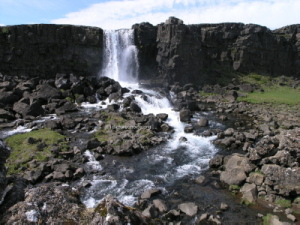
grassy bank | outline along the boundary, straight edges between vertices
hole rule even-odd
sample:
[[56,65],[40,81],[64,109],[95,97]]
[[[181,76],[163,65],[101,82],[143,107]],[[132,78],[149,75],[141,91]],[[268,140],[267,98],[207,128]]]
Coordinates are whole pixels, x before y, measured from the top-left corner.
[[8,137],[5,141],[12,150],[11,154],[7,161],[8,170],[8,174],[18,173],[29,168],[28,163],[33,160],[40,161],[45,161],[54,156],[51,150],[53,147],[57,147],[61,151],[66,151],[68,146],[65,140],[65,136],[58,133],[49,129],[43,129],[39,130],[33,131],[27,133],[19,134]]
[[244,76],[238,78],[240,83],[252,84],[260,87],[252,93],[248,93],[247,96],[238,98],[239,101],[244,101],[256,104],[270,103],[273,104],[285,104],[291,106],[300,106],[300,87],[296,87],[293,79],[289,77],[281,77],[273,78],[256,74],[251,74]]

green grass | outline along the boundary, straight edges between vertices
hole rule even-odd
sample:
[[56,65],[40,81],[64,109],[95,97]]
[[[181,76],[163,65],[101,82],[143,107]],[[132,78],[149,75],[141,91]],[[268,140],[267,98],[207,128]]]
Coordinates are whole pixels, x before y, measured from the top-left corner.
[[250,103],[259,104],[265,103],[282,104],[286,104],[291,106],[300,105],[300,90],[298,89],[293,89],[289,87],[284,86],[284,87],[277,86],[273,86],[263,90],[265,90],[265,92],[257,92],[249,93],[248,96],[244,97],[240,97],[239,96],[238,101],[245,101]]
[[263,92],[256,91],[252,93],[248,93],[246,97],[239,97],[237,101],[245,101],[250,103],[259,104],[269,103],[277,105],[278,104],[285,104],[291,106],[300,106],[300,88],[293,88],[292,86],[293,82],[292,78],[281,76],[283,77],[272,78],[268,76],[264,76],[256,74],[248,74],[250,75],[240,76],[239,78],[239,82],[244,83],[253,84],[257,85],[265,91]]
[[[52,155],[50,149],[54,144],[61,148],[61,151],[66,151],[68,147],[64,136],[56,132],[49,129],[42,129],[40,130],[32,131],[28,133],[14,135],[9,137],[5,140],[6,144],[12,149],[10,156],[7,161],[8,170],[8,174],[13,174],[18,173],[22,171],[22,167],[28,167],[28,163],[32,160],[36,160],[41,162],[49,159]],[[35,142],[34,144],[28,144],[28,138],[34,138]],[[43,149],[39,149],[38,145],[44,142],[45,146]]]
[[284,208],[290,208],[292,206],[291,201],[292,200],[282,199],[281,200],[277,200],[275,203],[279,205]]
[[238,78],[239,82],[242,83],[255,84],[264,85],[271,82],[271,77],[267,76],[265,76],[253,73],[251,73],[247,75],[240,75]]

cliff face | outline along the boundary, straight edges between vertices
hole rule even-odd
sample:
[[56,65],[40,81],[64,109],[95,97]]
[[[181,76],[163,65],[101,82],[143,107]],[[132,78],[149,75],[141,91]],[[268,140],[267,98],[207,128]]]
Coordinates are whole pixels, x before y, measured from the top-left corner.
[[[140,80],[147,80],[151,83],[162,83],[162,81],[187,83],[192,82],[196,84],[215,83],[216,79],[234,72],[248,73],[253,72],[266,75],[291,75],[300,78],[300,25],[292,25],[272,31],[265,27],[251,24],[233,23],[186,25],[177,18],[171,17],[164,23],[154,26],[149,23],[133,24],[135,32],[135,42],[139,52]],[[21,75],[45,77],[53,77],[58,73],[72,73],[82,76],[96,76],[102,67],[103,37],[103,32],[102,28],[65,25],[51,25],[42,24],[38,25],[23,25],[0,27],[0,73],[10,75]]]
[[57,25],[38,24],[34,25],[23,25],[0,27],[0,72],[4,74],[13,75],[24,75],[46,77],[55,77],[56,73],[74,73],[77,75],[92,76],[97,74],[101,67],[102,60],[103,34],[103,30],[95,27],[88,27],[65,25]]
[[[166,22],[157,26],[156,43],[158,51],[155,59],[158,64],[159,75],[170,82],[177,81],[185,83],[189,82],[208,83],[212,83],[224,73],[226,74],[234,72],[248,73],[253,72],[266,75],[290,75],[300,77],[300,25],[293,25],[272,31],[265,27],[252,24],[232,23],[212,24],[184,25],[182,21],[171,16]],[[147,61],[154,61],[154,55],[140,55],[142,60]],[[137,36],[137,42],[143,45],[144,39]],[[135,24],[134,28],[139,32],[141,26]],[[142,31],[147,34],[147,29]],[[156,45],[153,41],[151,45]],[[146,59],[141,57],[149,57]]]

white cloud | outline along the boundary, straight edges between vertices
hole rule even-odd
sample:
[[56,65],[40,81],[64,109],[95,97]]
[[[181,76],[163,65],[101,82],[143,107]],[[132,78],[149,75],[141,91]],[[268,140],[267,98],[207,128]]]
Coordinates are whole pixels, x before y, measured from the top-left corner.
[[300,9],[300,0],[247,0],[170,0],[161,0],[157,1],[141,0],[115,0],[91,5],[90,7],[77,12],[73,12],[68,14],[63,18],[56,19],[51,21],[52,23],[63,24],[70,24],[96,26],[106,29],[130,28],[134,23],[149,22],[155,25],[165,21],[170,16],[174,16],[180,18],[187,24],[211,23],[228,22],[233,22],[254,23],[266,26],[272,28],[277,28],[291,24],[299,23],[298,16]]
[[4,24],[0,24],[0,26],[6,26]]

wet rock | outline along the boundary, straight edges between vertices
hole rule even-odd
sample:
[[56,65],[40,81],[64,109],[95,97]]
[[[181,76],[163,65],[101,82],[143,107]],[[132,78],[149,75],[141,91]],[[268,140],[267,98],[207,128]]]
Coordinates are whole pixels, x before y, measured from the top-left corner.
[[77,106],[73,103],[68,101],[66,101],[62,106],[56,109],[55,108],[55,113],[59,115],[67,113],[74,112],[78,111],[78,110]]
[[179,140],[181,142],[187,142],[189,140],[185,137],[180,137]]
[[83,168],[77,168],[74,174],[74,177],[80,178],[81,177],[85,174],[85,172]]
[[196,214],[198,210],[198,206],[191,202],[187,202],[189,203],[183,203],[179,205],[178,204],[178,209],[184,213],[189,216],[193,216],[196,215]]
[[184,110],[181,110],[179,115],[181,123],[182,122],[190,122],[191,116],[192,118],[192,114],[191,111],[187,109],[182,109]]
[[163,120],[161,121],[166,121],[168,118],[168,114],[164,113],[160,113],[156,115],[157,118]]
[[161,190],[159,189],[150,189],[148,190],[147,190],[144,192],[143,193],[141,196],[141,199],[148,199],[152,197],[161,193]]
[[134,98],[133,96],[129,96],[125,98],[124,99],[122,103],[124,108],[129,107],[131,102],[135,99]]
[[209,164],[210,168],[218,168],[223,165],[223,159],[224,157],[220,155],[216,155],[214,158],[209,161]]
[[168,132],[172,129],[171,128],[168,124],[165,123],[161,125],[161,128],[162,132]]
[[130,105],[130,109],[133,113],[134,112],[140,113],[142,111],[140,107],[139,107],[137,103],[133,102],[131,102]]
[[197,125],[201,127],[205,127],[209,125],[209,123],[207,119],[205,118],[201,118],[197,121]]
[[187,126],[184,128],[184,132],[187,133],[193,133],[194,129],[192,126]]
[[112,111],[113,111],[113,112],[118,110],[120,107],[118,104],[111,104],[107,106],[107,110]]
[[97,139],[95,138],[93,139],[88,141],[87,143],[87,147],[85,148],[90,149],[96,149],[96,148],[101,146],[101,142]]

